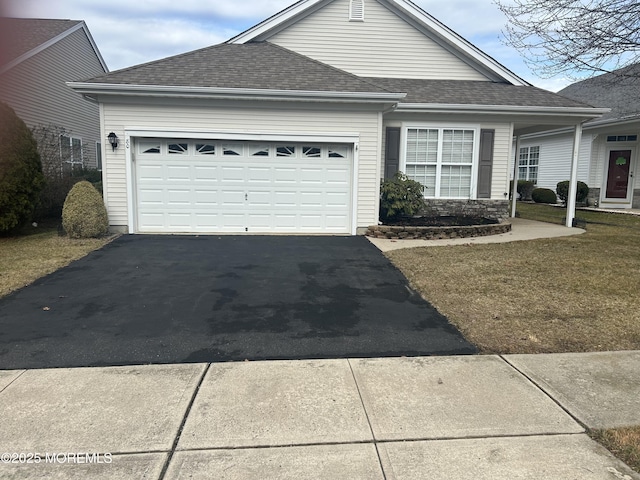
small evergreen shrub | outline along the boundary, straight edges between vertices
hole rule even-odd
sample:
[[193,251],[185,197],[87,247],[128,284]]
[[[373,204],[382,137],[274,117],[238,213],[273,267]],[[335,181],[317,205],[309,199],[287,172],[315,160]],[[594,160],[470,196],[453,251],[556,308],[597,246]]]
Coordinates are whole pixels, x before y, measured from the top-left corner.
[[8,105],[0,102],[0,232],[8,232],[30,220],[38,200],[39,193],[44,183],[42,168],[36,142],[25,124]]
[[532,199],[531,196],[535,186],[534,182],[530,181],[523,180],[519,180],[517,187],[518,192],[520,195],[520,199],[523,200],[528,201]]
[[531,196],[534,202],[538,203],[557,204],[557,198],[556,194],[553,190],[545,188],[535,188],[532,192]]
[[70,238],[89,238],[98,237],[107,233],[108,227],[108,215],[101,195],[90,182],[84,180],[75,184],[71,189],[65,201],[62,213],[62,221],[63,227]]
[[[576,203],[584,203],[587,198],[589,193],[589,189],[588,185],[583,182],[579,181],[577,182],[576,199]],[[556,189],[558,197],[565,206],[567,204],[569,187],[569,181],[558,182]]]
[[418,213],[425,207],[423,195],[424,187],[421,183],[410,179],[401,172],[397,172],[394,177],[383,181],[381,185],[380,218],[383,220],[388,220],[396,218],[402,215],[413,215]]

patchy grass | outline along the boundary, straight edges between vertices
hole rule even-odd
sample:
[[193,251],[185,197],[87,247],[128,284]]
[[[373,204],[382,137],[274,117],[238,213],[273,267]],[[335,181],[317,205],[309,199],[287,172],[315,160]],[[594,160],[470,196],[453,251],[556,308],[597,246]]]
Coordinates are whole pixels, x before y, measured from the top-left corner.
[[[624,350],[640,350],[640,311],[637,307],[637,293],[640,289],[640,218],[628,215],[581,211],[578,216],[588,222],[587,233],[578,236],[498,244],[420,248],[396,250],[387,254],[394,264],[408,277],[413,287],[425,297],[459,329],[468,340],[476,344],[483,353],[537,353]],[[521,204],[518,210],[523,218],[556,220],[559,224],[565,213],[563,209],[548,206]]]
[[607,430],[594,430],[589,432],[590,436],[601,444],[635,471],[640,473],[640,427],[626,427]]
[[57,227],[48,227],[29,228],[19,235],[8,237],[0,237],[0,297],[4,296],[31,283],[37,279],[59,269],[101,247],[114,237],[108,237],[96,239],[88,239],[74,240],[58,235]]

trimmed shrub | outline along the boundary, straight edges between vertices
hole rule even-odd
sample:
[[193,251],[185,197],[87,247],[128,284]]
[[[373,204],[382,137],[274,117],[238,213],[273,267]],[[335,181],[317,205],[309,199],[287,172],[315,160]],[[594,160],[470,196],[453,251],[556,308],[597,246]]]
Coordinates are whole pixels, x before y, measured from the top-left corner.
[[[556,190],[558,197],[565,206],[567,204],[569,187],[569,181],[562,181],[557,184]],[[577,182],[576,201],[578,203],[584,203],[587,198],[589,193],[589,189],[588,185],[583,182],[579,181]]]
[[6,232],[20,226],[29,220],[34,210],[38,200],[38,195],[44,184],[44,179],[36,142],[25,124],[8,105],[0,102],[0,232]]
[[397,172],[394,177],[383,181],[381,185],[380,218],[386,220],[396,218],[402,215],[413,215],[420,212],[425,207],[423,195],[424,187],[421,183],[410,179],[401,172]]
[[518,192],[520,195],[520,199],[523,200],[528,201],[532,199],[531,195],[533,190],[535,186],[534,182],[530,181],[523,180],[519,180],[517,187]]
[[71,189],[65,201],[62,213],[62,226],[70,238],[89,238],[98,237],[107,233],[108,227],[108,218],[106,209],[101,195],[91,183],[83,180],[75,184]]
[[535,188],[532,192],[532,198],[534,202],[538,203],[557,204],[557,198],[556,194],[553,190],[545,188]]

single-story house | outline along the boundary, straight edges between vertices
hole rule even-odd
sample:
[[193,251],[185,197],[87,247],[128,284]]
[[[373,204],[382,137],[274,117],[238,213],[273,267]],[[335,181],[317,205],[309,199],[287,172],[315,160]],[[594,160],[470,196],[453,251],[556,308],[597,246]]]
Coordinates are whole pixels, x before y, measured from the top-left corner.
[[[563,96],[600,107],[607,107],[612,110],[599,118],[588,121],[584,124],[578,164],[578,179],[589,186],[588,204],[605,208],[640,208],[640,182],[634,174],[640,167],[638,151],[640,135],[640,63],[628,67],[572,84],[559,92]],[[558,182],[569,179],[570,172],[567,160],[571,155],[573,132],[566,129],[556,129],[522,137],[519,152],[519,178],[533,181],[540,187],[555,189]]]
[[400,170],[426,186],[425,196],[433,208],[447,211],[464,208],[502,219],[508,216],[509,168],[514,135],[579,124],[604,112],[583,103],[533,87],[408,0],[302,0],[224,43],[70,84],[72,88],[99,103],[103,138],[112,137],[114,144],[105,148],[103,170],[104,195],[112,229],[133,233],[212,233],[217,232],[359,234],[378,222],[380,182]]
[[78,166],[100,168],[102,148],[99,107],[68,87],[66,82],[80,78],[87,78],[104,74],[108,69],[84,21],[46,19],[0,18],[0,101],[7,103],[26,124],[29,128],[54,126],[56,132],[62,132],[59,141],[61,166],[68,169]]

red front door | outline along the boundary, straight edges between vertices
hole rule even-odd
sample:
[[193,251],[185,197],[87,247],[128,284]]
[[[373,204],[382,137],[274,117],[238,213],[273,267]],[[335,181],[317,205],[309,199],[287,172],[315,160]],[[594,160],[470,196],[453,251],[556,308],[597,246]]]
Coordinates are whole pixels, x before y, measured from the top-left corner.
[[607,181],[606,198],[615,199],[626,199],[628,195],[628,189],[630,169],[631,159],[631,150],[612,150],[609,154],[608,174]]

